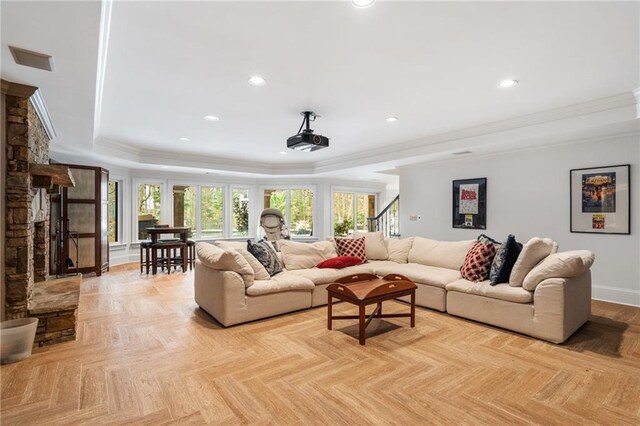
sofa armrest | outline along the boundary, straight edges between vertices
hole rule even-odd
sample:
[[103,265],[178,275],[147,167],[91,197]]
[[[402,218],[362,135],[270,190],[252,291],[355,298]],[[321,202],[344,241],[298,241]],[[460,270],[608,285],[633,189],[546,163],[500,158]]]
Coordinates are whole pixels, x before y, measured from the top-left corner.
[[578,276],[570,278],[549,278],[537,285],[534,292],[534,330],[537,336],[561,344],[589,319],[591,307],[591,275],[589,269],[586,272]]
[[217,321],[226,326],[233,323],[232,320],[237,313],[247,309],[246,302],[246,288],[242,276],[236,272],[211,269],[197,259],[195,268],[194,287],[194,295],[196,303],[203,309],[213,316]]

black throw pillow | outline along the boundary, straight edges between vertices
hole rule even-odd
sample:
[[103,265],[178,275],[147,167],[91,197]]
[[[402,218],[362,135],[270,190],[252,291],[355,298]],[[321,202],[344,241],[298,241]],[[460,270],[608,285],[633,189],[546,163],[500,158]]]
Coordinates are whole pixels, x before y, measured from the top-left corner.
[[489,277],[491,285],[496,285],[502,283],[507,283],[514,265],[522,249],[522,244],[518,243],[513,235],[509,235],[504,243],[498,248],[491,267]]
[[282,269],[276,253],[273,247],[268,241],[262,240],[253,243],[251,240],[247,240],[247,250],[263,265],[271,277],[282,271]]

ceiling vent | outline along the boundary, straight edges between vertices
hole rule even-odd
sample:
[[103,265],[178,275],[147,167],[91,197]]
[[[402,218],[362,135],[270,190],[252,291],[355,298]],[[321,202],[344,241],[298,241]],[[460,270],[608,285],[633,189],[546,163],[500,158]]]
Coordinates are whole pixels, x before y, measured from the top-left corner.
[[53,71],[53,60],[52,56],[19,48],[12,46],[8,46],[14,59],[17,64],[47,71]]
[[473,153],[470,151],[467,150],[463,151],[455,152],[452,154],[458,156],[461,155],[467,155]]

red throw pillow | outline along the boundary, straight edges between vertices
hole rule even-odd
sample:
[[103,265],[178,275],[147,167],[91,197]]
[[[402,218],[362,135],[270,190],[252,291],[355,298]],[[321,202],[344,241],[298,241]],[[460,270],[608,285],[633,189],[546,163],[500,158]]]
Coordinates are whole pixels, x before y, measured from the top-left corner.
[[361,259],[357,257],[351,256],[339,256],[332,258],[328,259],[318,264],[316,268],[326,268],[341,269],[346,267],[351,266],[359,265],[363,263]]
[[339,256],[353,256],[359,258],[363,263],[367,261],[365,250],[365,237],[358,238],[335,238],[336,245]]
[[491,243],[485,243],[478,241],[473,246],[466,255],[464,263],[461,269],[461,274],[462,278],[475,282],[483,281],[488,279],[492,262],[496,252],[495,245]]

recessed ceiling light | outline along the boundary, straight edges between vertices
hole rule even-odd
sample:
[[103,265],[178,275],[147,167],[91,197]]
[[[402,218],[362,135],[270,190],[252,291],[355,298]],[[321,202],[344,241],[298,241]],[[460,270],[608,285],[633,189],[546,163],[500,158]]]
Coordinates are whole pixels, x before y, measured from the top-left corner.
[[261,86],[266,84],[266,80],[262,77],[257,75],[253,75],[255,76],[250,77],[248,81],[251,84],[255,86]]
[[283,155],[287,155],[287,152],[283,151],[280,151],[279,154]]
[[215,122],[220,120],[220,118],[216,116],[212,115],[207,115],[203,117],[205,120]]
[[179,140],[185,142],[190,141],[190,139],[185,137],[181,137],[180,139],[179,137]]
[[517,82],[519,81],[511,79],[507,79],[498,83],[498,87],[501,88],[510,88],[515,86],[519,83]]
[[365,8],[369,7],[375,3],[375,0],[352,0],[353,7],[354,6],[358,8]]
[[387,117],[386,120],[388,122],[394,122],[398,121],[398,118],[393,116],[389,116],[391,117]]

